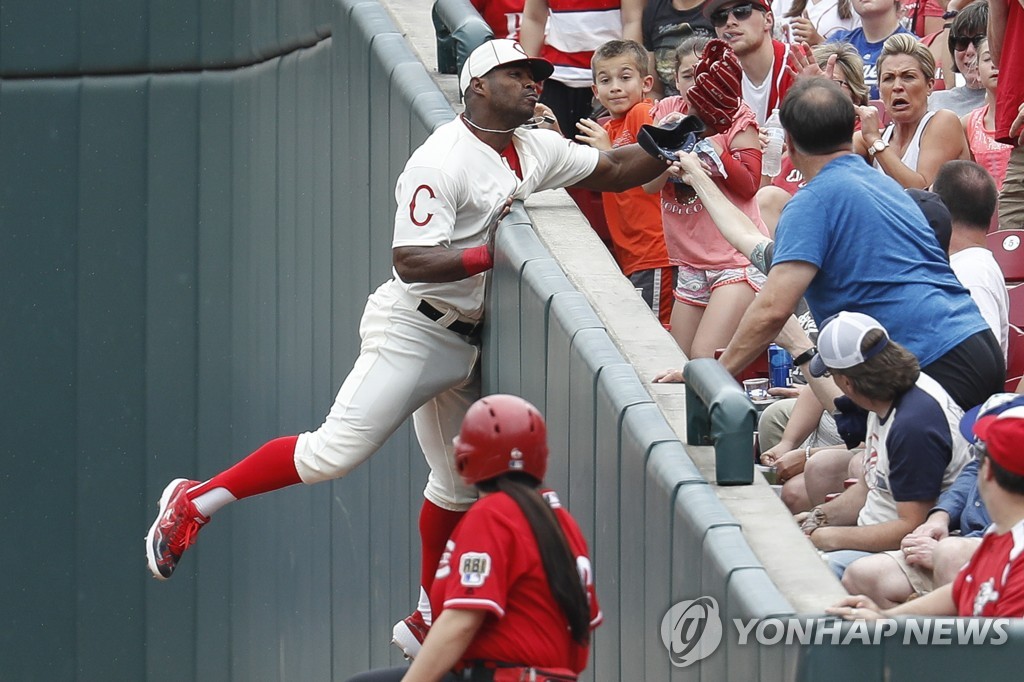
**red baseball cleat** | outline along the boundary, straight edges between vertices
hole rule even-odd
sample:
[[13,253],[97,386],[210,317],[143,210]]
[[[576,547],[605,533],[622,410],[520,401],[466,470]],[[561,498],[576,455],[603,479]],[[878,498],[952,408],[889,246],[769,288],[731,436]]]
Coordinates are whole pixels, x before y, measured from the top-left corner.
[[425,622],[419,610],[394,625],[392,643],[400,649],[408,659],[414,659],[418,654],[430,628]]
[[171,577],[182,554],[193,544],[200,529],[208,522],[209,518],[199,513],[195,506],[186,496],[185,492],[200,482],[179,478],[170,482],[165,488],[158,504],[160,511],[146,537],[146,547],[148,567],[156,579],[165,580]]

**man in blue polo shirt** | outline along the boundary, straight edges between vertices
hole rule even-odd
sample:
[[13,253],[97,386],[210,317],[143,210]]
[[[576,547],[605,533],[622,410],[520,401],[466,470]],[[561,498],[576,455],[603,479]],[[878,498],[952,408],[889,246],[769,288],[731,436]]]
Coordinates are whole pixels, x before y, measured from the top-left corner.
[[852,103],[837,85],[824,77],[798,80],[787,95],[780,113],[792,161],[809,182],[786,206],[778,223],[773,263],[764,288],[747,311],[720,361],[732,373],[738,372],[762,352],[781,329],[802,296],[818,323],[842,310],[855,310],[872,316],[884,325],[891,337],[916,355],[922,370],[937,381],[964,410],[1002,390],[1006,367],[999,344],[967,291],[955,277],[931,227],[913,201],[895,181],[874,171],[851,150],[855,115]]

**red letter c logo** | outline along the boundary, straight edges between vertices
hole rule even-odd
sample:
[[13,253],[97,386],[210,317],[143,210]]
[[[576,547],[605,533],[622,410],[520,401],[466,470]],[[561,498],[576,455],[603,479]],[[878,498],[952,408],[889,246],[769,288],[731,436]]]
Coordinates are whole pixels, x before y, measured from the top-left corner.
[[410,218],[413,224],[420,227],[425,226],[432,218],[434,214],[432,213],[427,213],[425,218],[421,221],[417,219],[415,214],[417,198],[421,190],[425,190],[431,199],[436,198],[433,189],[427,185],[420,185],[414,192],[409,206]]

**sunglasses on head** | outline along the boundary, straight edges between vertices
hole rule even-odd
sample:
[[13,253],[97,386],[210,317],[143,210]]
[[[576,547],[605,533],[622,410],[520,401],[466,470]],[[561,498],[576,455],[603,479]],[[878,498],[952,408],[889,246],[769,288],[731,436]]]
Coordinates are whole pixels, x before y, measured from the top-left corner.
[[977,48],[981,41],[985,39],[987,35],[981,34],[983,35],[969,36],[951,36],[950,41],[953,46],[955,51],[965,51],[971,43]]
[[710,20],[713,26],[717,28],[724,27],[728,21],[730,13],[738,21],[743,21],[750,17],[752,13],[755,9],[763,12],[763,8],[757,7],[750,3],[744,3],[717,10],[710,15]]

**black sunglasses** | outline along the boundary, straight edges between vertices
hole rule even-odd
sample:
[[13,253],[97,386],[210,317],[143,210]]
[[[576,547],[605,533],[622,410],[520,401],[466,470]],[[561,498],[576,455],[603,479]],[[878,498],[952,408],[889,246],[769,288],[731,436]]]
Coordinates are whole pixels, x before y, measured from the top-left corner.
[[970,36],[950,36],[950,44],[953,45],[955,51],[965,51],[972,43],[976,49],[981,42],[986,39],[987,35],[983,34],[982,35]]
[[717,10],[710,15],[711,24],[716,28],[720,28],[726,25],[730,14],[735,17],[737,21],[743,21],[750,17],[754,10],[764,11],[764,8],[756,7],[750,3],[745,3],[726,8]]

